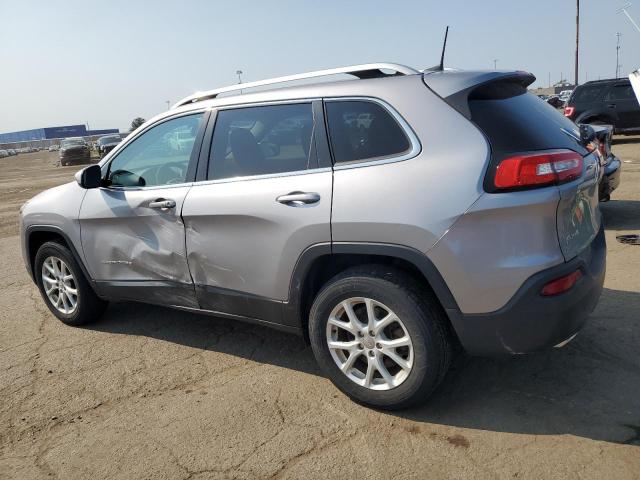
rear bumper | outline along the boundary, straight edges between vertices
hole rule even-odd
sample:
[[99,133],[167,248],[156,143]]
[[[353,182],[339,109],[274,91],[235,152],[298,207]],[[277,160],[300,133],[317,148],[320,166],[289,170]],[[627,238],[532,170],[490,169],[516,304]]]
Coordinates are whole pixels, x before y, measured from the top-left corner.
[[[455,330],[463,346],[469,354],[485,356],[528,353],[548,349],[569,339],[579,331],[596,305],[602,290],[606,266],[606,241],[602,227],[591,244],[578,255],[570,261],[535,274],[526,281],[506,306],[494,312],[483,314],[464,314],[457,312],[448,311]],[[540,295],[541,288],[548,282],[572,272],[579,268],[582,270],[583,276],[572,289],[565,293],[551,297],[544,297]]]
[[599,187],[599,200],[608,200],[612,192],[619,186],[621,171],[621,162],[617,157],[613,156],[609,162],[605,167],[605,171]]

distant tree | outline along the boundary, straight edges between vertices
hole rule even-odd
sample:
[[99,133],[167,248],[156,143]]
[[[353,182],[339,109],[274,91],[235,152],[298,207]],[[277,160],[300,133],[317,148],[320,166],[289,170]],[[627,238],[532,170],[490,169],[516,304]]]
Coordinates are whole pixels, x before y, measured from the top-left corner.
[[136,117],[131,123],[130,133],[136,130],[139,127],[147,121],[144,118],[140,117]]

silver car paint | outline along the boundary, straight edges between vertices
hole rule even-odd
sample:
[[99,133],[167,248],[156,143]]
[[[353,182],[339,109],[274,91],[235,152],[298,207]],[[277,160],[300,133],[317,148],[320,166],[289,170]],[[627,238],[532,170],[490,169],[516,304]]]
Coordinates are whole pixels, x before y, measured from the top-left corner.
[[335,168],[334,191],[332,222],[333,241],[352,241],[390,243],[408,246],[426,253],[449,228],[476,200],[482,193],[482,179],[489,160],[488,144],[480,131],[425,87],[420,77],[401,78],[398,89],[386,92],[373,88],[360,90],[361,94],[384,97],[412,128],[421,143],[421,152],[414,158],[394,163],[375,164],[367,162]]
[[557,228],[560,245],[565,259],[569,260],[574,257],[588,245],[598,233],[601,222],[601,213],[599,207],[599,198],[598,191],[600,179],[603,173],[599,163],[600,158],[592,154],[584,158],[585,164],[585,173],[582,179],[560,186],[560,200],[557,212]]
[[[79,186],[77,182],[73,181],[47,190],[37,195],[28,201],[22,206],[20,216],[20,231],[21,237],[24,241],[27,228],[36,225],[44,225],[57,228],[66,233],[68,238],[77,252],[82,256],[82,247],[80,235],[79,216],[80,206],[87,191]],[[25,249],[26,245],[23,240],[22,245],[22,251],[25,262],[29,262],[28,255]],[[81,259],[86,262],[86,257]]]
[[[112,150],[101,162],[103,166],[143,130],[168,116],[226,105],[360,95],[385,99],[412,127],[421,144],[421,154],[400,162],[335,169],[332,216],[333,241],[376,241],[410,246],[426,254],[436,265],[464,313],[479,313],[499,309],[530,275],[564,260],[557,233],[572,231],[565,224],[574,207],[575,186],[496,195],[483,193],[482,182],[488,159],[488,146],[481,132],[425,87],[421,75],[403,77],[326,83],[225,97],[178,108],[158,115]],[[284,300],[291,270],[304,245],[328,240],[329,224],[321,224],[331,203],[331,171],[322,173],[259,179],[248,182],[205,183],[195,185],[188,196],[189,185],[179,187],[169,196],[178,202],[187,197],[183,212],[186,229],[186,249],[179,206],[170,216],[144,207],[159,191],[140,189],[108,202],[103,188],[84,192],[75,182],[43,193],[25,205],[22,215],[22,230],[33,224],[57,225],[65,231],[80,253],[84,247],[84,260],[94,278],[145,279],[170,279],[180,282],[191,282],[187,260],[195,281]],[[296,190],[316,191],[323,196],[319,206],[296,209],[275,203],[276,196]],[[599,211],[593,204],[592,189],[581,189],[591,208],[591,226],[599,226]],[[85,194],[91,194],[83,207],[82,244],[80,240],[79,208]],[[582,242],[565,244],[565,257],[578,248]],[[560,194],[565,200],[555,218]]]
[[462,312],[467,314],[492,312],[504,306],[527,278],[544,269],[565,262],[559,247],[556,229],[556,211],[559,199],[558,190],[555,186],[527,191],[495,194],[484,193],[427,254],[445,279]]
[[[166,280],[190,285],[191,279],[186,259],[184,235],[184,227],[180,214],[183,202],[191,186],[186,185],[133,189],[98,188],[88,190],[80,212],[80,219],[82,243],[86,258],[86,267],[94,280],[103,281],[121,281]],[[176,201],[176,207],[165,211],[149,207],[149,203],[159,199],[170,199]]]
[[[297,175],[267,176],[242,180],[208,182],[194,185],[188,195],[183,208],[183,216],[186,227],[186,240],[189,265],[195,284],[225,288],[279,300],[286,300],[292,273],[296,262],[304,250],[311,245],[331,241],[330,220],[331,214],[332,174],[329,168]],[[320,195],[320,202],[300,207],[288,206],[275,201],[277,197],[292,192],[314,192]]]

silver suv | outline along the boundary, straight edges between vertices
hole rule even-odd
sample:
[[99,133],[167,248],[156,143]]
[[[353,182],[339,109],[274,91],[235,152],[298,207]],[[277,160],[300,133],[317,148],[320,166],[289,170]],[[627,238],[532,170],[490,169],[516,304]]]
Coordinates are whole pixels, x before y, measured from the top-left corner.
[[[25,204],[21,212],[22,249],[26,265],[50,310],[63,322],[75,326],[98,318],[109,301],[139,301],[261,324],[305,336],[319,364],[336,386],[358,402],[382,408],[401,408],[427,397],[443,378],[458,345],[473,355],[521,354],[562,345],[575,336],[598,301],[605,273],[605,242],[597,200],[601,161],[589,128],[580,129],[526,89],[535,77],[525,72],[418,71],[396,64],[368,64],[240,85],[194,94],[152,119],[114,148],[100,163],[79,171],[75,181],[43,192]],[[249,92],[252,88],[335,74],[348,74],[355,79]]]

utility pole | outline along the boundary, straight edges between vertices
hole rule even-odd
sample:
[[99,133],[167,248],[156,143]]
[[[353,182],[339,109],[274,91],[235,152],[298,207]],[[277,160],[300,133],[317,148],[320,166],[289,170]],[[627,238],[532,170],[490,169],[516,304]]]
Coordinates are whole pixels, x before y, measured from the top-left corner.
[[575,62],[575,81],[574,85],[577,86],[579,82],[579,24],[580,0],[576,0],[576,39]]
[[550,89],[551,86],[551,72],[549,72],[548,75],[548,85]]
[[616,34],[617,39],[616,50],[616,74],[615,78],[618,79],[619,77],[620,66],[619,61],[620,39],[622,33],[618,32]]
[[170,108],[170,100],[168,100],[164,102],[167,104],[167,110],[171,109]]
[[493,60],[494,64],[494,70],[498,69],[497,68],[497,63],[498,59],[495,59]]

